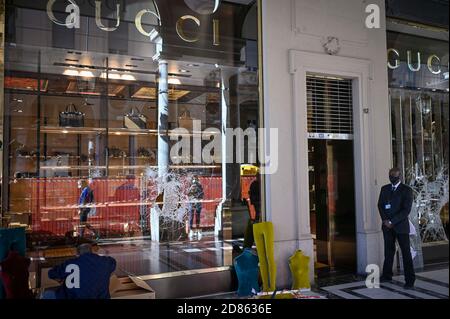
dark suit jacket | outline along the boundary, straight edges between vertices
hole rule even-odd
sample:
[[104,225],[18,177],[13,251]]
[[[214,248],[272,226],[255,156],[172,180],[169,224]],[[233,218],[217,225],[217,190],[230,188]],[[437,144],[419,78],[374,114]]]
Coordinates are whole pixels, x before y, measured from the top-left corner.
[[[401,184],[397,187],[396,191],[392,193],[392,184],[389,184],[382,187],[379,198],[378,205],[379,212],[382,220],[389,220],[393,223],[395,232],[399,234],[409,234],[409,230],[410,230],[408,217],[411,211],[413,200],[413,193],[411,188],[405,184]],[[390,203],[392,209],[386,209],[385,205]],[[382,230],[386,230],[384,226]]]

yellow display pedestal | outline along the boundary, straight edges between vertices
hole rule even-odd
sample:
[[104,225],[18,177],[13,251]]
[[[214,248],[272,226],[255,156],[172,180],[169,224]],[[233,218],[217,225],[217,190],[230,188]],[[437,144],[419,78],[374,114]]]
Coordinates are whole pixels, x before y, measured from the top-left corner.
[[293,279],[292,290],[309,289],[311,288],[309,277],[309,265],[310,257],[304,255],[301,250],[297,250],[289,259],[289,265]]

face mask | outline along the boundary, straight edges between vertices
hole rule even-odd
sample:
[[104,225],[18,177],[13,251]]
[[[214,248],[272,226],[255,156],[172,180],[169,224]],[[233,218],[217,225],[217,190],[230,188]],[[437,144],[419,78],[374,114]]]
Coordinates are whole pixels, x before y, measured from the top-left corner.
[[395,185],[399,182],[400,178],[398,177],[393,176],[389,176],[389,179],[392,184]]

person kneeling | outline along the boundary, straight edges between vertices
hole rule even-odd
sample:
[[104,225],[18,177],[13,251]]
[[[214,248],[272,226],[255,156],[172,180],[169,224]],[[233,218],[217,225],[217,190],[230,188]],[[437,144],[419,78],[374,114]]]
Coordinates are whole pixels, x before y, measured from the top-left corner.
[[48,274],[49,278],[57,281],[61,283],[59,287],[47,289],[42,295],[42,299],[110,299],[109,286],[111,274],[115,271],[116,266],[116,262],[114,258],[107,256],[100,256],[92,252],[92,246],[89,244],[83,244],[78,247],[78,257],[67,261],[60,265],[56,266],[49,270]]

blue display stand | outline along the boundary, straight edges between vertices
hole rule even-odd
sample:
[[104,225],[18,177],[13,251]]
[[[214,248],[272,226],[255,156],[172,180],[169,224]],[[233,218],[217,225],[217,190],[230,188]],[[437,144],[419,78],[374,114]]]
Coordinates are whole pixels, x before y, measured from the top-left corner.
[[252,290],[259,293],[259,285],[258,280],[259,268],[258,266],[259,260],[257,255],[253,253],[251,249],[246,248],[241,255],[235,258],[234,265],[238,279],[238,289],[237,293],[239,297],[249,296],[252,294]]
[[[26,241],[25,228],[0,228],[0,261],[3,261],[7,256],[12,246],[14,246],[14,249],[20,253],[24,257],[26,253]],[[3,287],[2,281],[0,279],[0,299],[5,299],[5,293]]]

